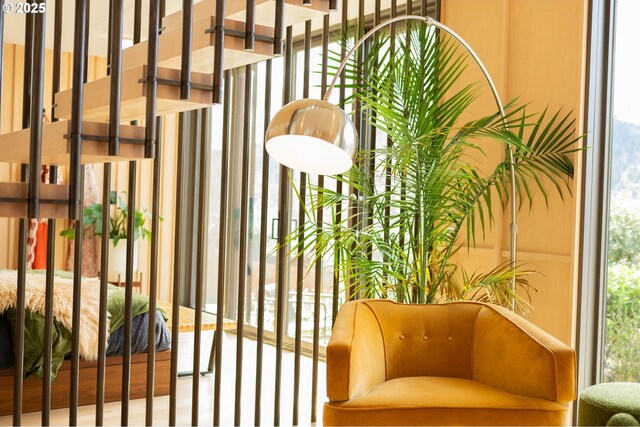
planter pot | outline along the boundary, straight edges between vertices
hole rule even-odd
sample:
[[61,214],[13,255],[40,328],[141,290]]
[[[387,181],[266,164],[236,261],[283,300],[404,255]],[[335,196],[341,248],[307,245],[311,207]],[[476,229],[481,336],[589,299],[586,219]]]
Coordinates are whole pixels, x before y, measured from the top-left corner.
[[[110,282],[125,281],[126,269],[126,263],[127,243],[124,239],[119,241],[115,247],[112,240],[110,240],[109,251],[109,266],[108,279]],[[134,242],[134,253],[133,260],[134,272],[137,271],[139,250],[137,242]],[[120,279],[117,279],[119,275]]]

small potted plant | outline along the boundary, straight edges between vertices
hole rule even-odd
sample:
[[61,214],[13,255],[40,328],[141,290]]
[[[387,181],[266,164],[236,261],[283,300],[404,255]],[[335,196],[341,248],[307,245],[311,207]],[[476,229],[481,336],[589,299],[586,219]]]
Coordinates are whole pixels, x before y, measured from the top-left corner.
[[[112,282],[123,280],[126,272],[127,228],[128,207],[126,203],[126,192],[122,192],[119,196],[113,190],[110,195],[110,203],[112,207],[109,221],[110,225],[109,230],[109,269],[108,280]],[[85,229],[93,227],[95,235],[102,236],[102,225],[103,205],[99,203],[94,203],[85,207],[83,211],[83,225]],[[135,243],[139,239],[151,238],[151,232],[146,226],[151,214],[147,209],[140,210],[136,209],[134,221],[133,239]],[[61,231],[60,235],[71,239],[75,237],[75,229],[71,227]],[[137,266],[138,260],[138,245],[134,244],[133,266]]]

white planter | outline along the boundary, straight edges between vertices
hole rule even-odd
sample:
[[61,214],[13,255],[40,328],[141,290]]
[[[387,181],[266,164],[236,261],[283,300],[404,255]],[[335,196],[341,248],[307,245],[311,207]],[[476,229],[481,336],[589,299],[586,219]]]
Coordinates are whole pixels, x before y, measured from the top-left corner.
[[[118,276],[120,276],[120,281],[124,283],[126,275],[126,263],[127,243],[125,239],[121,239],[115,247],[113,244],[113,240],[110,240],[109,251],[109,270],[108,279],[110,282],[114,282],[118,281]],[[137,271],[139,251],[137,242],[134,242],[133,270],[134,274]]]

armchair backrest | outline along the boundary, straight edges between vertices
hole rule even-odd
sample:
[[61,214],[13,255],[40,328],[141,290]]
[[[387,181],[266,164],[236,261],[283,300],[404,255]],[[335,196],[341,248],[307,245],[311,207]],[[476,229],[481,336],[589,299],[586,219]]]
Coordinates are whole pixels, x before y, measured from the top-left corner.
[[386,379],[414,376],[432,376],[453,377],[470,379],[473,373],[472,358],[474,327],[478,313],[484,305],[473,303],[453,303],[441,305],[404,305],[385,300],[370,300],[361,303],[371,311],[381,333],[385,356]]
[[360,300],[346,303],[340,310],[327,351],[327,386],[329,398],[333,401],[343,401],[365,393],[378,383],[397,378],[416,376],[433,376],[472,379],[515,394],[561,402],[569,402],[575,398],[575,351],[524,319],[503,308],[475,302],[462,302],[426,305],[399,304],[388,300]]

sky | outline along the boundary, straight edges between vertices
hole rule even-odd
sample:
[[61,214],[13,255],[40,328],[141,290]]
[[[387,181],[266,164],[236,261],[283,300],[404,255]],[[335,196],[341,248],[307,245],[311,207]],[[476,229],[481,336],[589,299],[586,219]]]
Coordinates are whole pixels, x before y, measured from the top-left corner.
[[614,117],[622,121],[640,125],[640,24],[640,0],[618,0],[617,4],[615,53],[614,68]]

